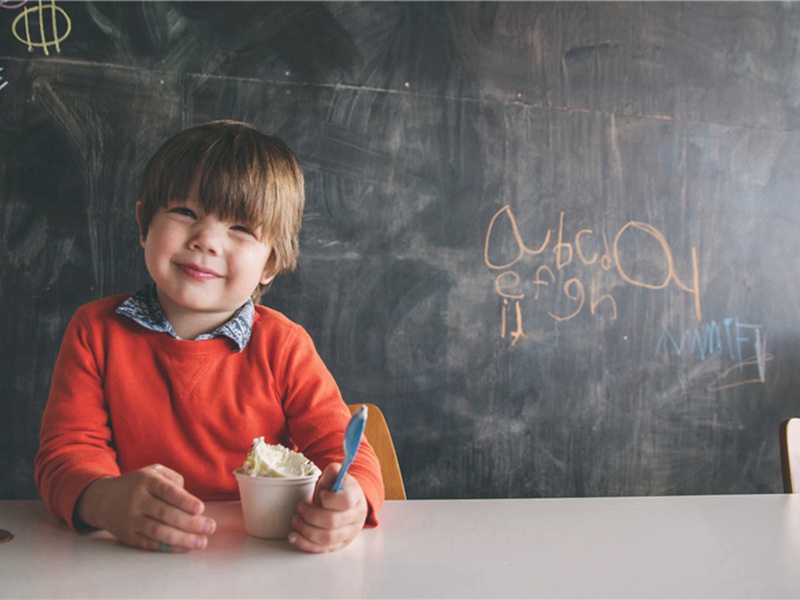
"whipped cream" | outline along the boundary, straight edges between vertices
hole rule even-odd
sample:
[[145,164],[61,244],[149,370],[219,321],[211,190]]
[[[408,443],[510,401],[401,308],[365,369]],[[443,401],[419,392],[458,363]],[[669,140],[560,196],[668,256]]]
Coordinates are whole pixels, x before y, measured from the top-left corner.
[[291,478],[313,476],[318,476],[322,473],[315,464],[301,453],[291,450],[280,444],[272,445],[265,443],[263,436],[253,440],[250,452],[246,458],[240,470],[244,473],[254,477],[274,477]]

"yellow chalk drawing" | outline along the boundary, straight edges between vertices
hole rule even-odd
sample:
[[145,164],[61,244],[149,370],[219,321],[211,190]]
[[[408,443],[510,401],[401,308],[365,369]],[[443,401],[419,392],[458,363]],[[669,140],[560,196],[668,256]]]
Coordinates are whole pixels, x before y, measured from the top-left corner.
[[[35,48],[41,48],[45,55],[49,56],[49,47],[53,46],[57,53],[61,52],[60,44],[68,37],[71,31],[71,21],[67,13],[52,0],[47,5],[42,0],[38,0],[37,4],[24,9],[14,20],[11,27],[14,37],[19,41],[27,46],[29,52],[33,52]],[[45,24],[49,25],[49,30],[53,36],[48,40],[48,29]],[[19,33],[20,24],[23,25],[24,34]],[[32,38],[38,28],[38,39]],[[49,19],[47,16],[45,11],[49,11]]]

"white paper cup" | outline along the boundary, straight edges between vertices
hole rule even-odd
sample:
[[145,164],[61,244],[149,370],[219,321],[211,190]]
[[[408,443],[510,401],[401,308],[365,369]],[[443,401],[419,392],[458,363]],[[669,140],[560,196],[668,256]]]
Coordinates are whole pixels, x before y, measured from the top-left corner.
[[304,501],[311,501],[318,475],[290,478],[250,476],[237,469],[233,472],[237,479],[243,512],[245,529],[251,536],[276,539],[285,539],[292,531],[291,520],[295,513],[297,505]]

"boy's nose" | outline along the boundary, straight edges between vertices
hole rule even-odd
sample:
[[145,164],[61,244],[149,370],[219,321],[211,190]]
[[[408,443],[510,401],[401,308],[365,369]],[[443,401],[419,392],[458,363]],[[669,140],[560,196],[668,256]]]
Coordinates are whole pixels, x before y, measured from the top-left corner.
[[189,245],[192,249],[213,254],[217,254],[221,251],[222,233],[218,224],[212,223],[201,223],[197,224],[192,236],[189,241]]

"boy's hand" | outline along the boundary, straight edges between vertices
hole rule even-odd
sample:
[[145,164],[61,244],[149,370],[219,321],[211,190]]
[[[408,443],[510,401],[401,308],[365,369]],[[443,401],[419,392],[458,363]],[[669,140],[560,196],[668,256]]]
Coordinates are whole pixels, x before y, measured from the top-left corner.
[[152,465],[117,477],[106,477],[93,482],[82,494],[76,506],[76,516],[88,525],[108,531],[126,544],[151,550],[179,552],[205,548],[210,534],[215,530],[216,524],[213,519],[202,516],[205,507],[202,502],[183,488],[184,482],[181,474],[161,465]]
[[341,467],[340,463],[332,463],[326,467],[317,483],[313,505],[308,503],[301,503],[292,521],[295,530],[289,537],[289,541],[298,548],[307,552],[321,553],[341,549],[350,543],[362,529],[366,519],[368,507],[364,494],[357,480],[349,475],[345,477],[341,490],[337,492],[329,491]]

